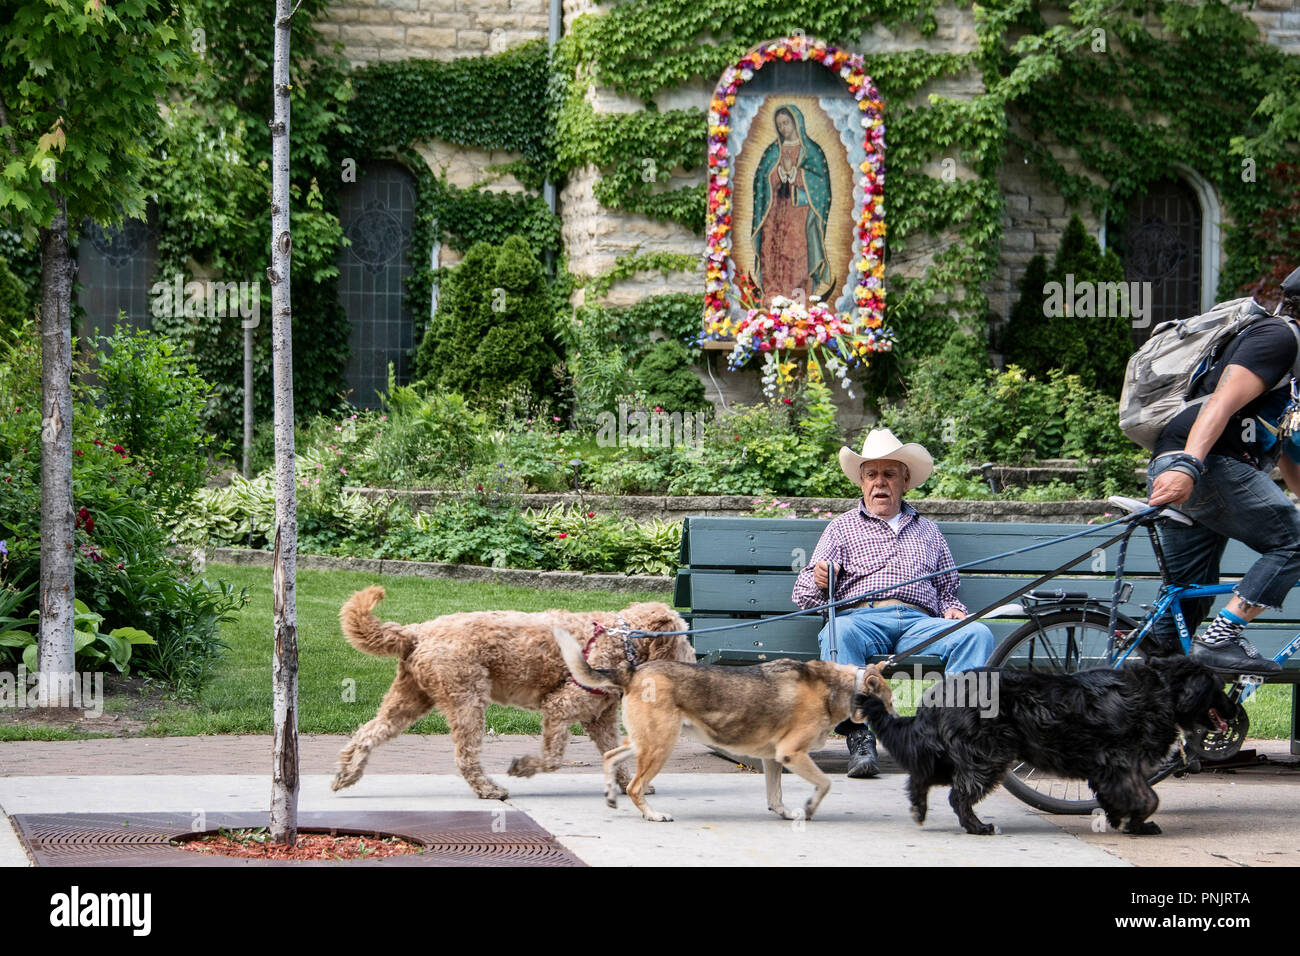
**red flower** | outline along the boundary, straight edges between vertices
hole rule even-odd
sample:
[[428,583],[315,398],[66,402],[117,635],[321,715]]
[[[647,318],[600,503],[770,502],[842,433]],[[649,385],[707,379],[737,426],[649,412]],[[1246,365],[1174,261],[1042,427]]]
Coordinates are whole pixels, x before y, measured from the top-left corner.
[[119,444],[115,444],[112,448],[112,450],[122,456],[126,456],[126,450]]
[[595,516],[595,512],[590,510],[587,514],[587,518],[591,518]]
[[558,538],[563,539],[567,538],[568,534],[563,532],[558,534]]
[[74,455],[79,456],[84,456],[84,452],[80,450],[74,449]]
[[98,440],[94,440],[93,444],[98,447],[103,447],[103,442],[102,442]]
[[118,570],[124,570],[124,564],[119,562],[116,566]]

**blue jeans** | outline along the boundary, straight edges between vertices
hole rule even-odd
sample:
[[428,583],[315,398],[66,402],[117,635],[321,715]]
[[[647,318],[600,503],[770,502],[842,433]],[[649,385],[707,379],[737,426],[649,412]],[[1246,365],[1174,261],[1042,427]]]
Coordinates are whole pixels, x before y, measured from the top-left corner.
[[[908,607],[896,605],[886,607],[853,609],[836,615],[837,663],[862,666],[870,656],[904,652],[955,623],[950,619],[932,617]],[[994,648],[994,638],[988,627],[979,622],[971,622],[926,649],[924,653],[938,655],[944,660],[946,672],[962,671],[984,665]],[[818,633],[822,660],[829,660],[828,641],[829,624]]]
[[[1242,461],[1217,455],[1208,455],[1204,474],[1196,483],[1189,499],[1176,507],[1196,523],[1190,526],[1171,521],[1161,522],[1160,535],[1171,583],[1182,585],[1218,584],[1220,562],[1229,538],[1240,541],[1261,555],[1233,591],[1247,604],[1280,607],[1300,577],[1300,511],[1266,473]],[[1213,598],[1181,601],[1189,629],[1194,631],[1209,611]],[[1177,639],[1172,615],[1164,615],[1154,626],[1156,636],[1167,642]],[[1148,491],[1157,476],[1173,461],[1168,457],[1153,460],[1148,467]]]

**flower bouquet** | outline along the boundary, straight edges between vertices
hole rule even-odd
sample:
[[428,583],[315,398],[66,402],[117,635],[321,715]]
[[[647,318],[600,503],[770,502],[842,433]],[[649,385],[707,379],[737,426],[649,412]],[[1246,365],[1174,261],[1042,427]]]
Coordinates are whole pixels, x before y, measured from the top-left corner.
[[823,375],[837,379],[850,396],[854,396],[847,370],[865,361],[868,354],[891,350],[895,336],[877,318],[856,324],[831,312],[817,297],[810,297],[807,304],[781,296],[775,296],[769,309],[750,309],[735,329],[735,345],[728,358],[728,367],[733,370],[745,365],[756,353],[764,355],[763,382],[765,394],[770,397],[783,396],[795,378],[798,364],[791,356],[793,350],[806,348],[808,356],[808,375],[811,380],[821,380]]

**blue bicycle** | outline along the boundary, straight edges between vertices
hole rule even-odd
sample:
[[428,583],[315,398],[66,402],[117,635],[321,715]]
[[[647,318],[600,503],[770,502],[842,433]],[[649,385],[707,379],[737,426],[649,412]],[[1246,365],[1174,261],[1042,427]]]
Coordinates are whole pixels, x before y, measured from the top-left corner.
[[[1141,660],[1152,645],[1151,636],[1155,621],[1172,614],[1184,654],[1189,652],[1192,634],[1182,611],[1181,600],[1230,594],[1233,584],[1182,586],[1170,583],[1156,525],[1157,520],[1190,521],[1172,508],[1134,519],[1129,534],[1144,526],[1148,532],[1163,581],[1157,600],[1140,621],[1118,612],[1118,606],[1127,601],[1131,588],[1122,585],[1122,559],[1116,574],[1118,583],[1110,603],[1090,597],[1086,592],[1030,591],[1020,601],[1029,621],[1002,641],[989,659],[989,666],[1063,673],[1106,667],[1120,667],[1130,660]],[[1023,802],[1043,811],[1062,814],[1087,814],[1099,807],[1086,781],[1046,775],[1029,764],[1021,764],[1006,775],[1002,785]],[[1244,706],[1225,732],[1208,732],[1195,740],[1185,740],[1179,756],[1160,768],[1149,780],[1153,785],[1167,776],[1200,769],[1198,764],[1227,760],[1239,751],[1250,726]],[[1244,675],[1237,678],[1228,696],[1243,704],[1263,679]],[[1132,513],[1146,509],[1145,503],[1135,499],[1111,498],[1109,502]],[[1300,649],[1299,633],[1273,658],[1281,664]]]

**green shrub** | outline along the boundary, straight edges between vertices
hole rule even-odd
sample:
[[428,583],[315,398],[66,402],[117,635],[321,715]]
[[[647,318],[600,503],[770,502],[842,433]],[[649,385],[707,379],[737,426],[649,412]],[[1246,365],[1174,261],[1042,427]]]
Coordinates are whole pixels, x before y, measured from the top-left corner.
[[[918,493],[939,497],[988,497],[986,482],[968,477],[970,467],[989,461],[1006,464],[1026,464],[1047,458],[1074,458],[1089,461],[1087,477],[1072,489],[1076,498],[1140,491],[1132,471],[1145,457],[1119,430],[1117,401],[1083,385],[1077,377],[1052,369],[1044,382],[1013,365],[1002,371],[987,370],[982,380],[964,381],[947,377],[941,357],[920,361],[905,405],[885,405],[880,420],[903,440],[923,443],[939,462],[934,476]],[[1019,492],[1018,497],[1049,492]],[[1068,497],[1060,487],[1051,493]]]
[[646,405],[684,414],[713,407],[706,399],[704,385],[691,369],[690,358],[686,348],[676,341],[666,340],[657,343],[633,370],[632,380],[636,389],[645,393]]
[[167,341],[151,332],[116,326],[111,336],[94,338],[91,343],[96,353],[96,381],[105,427],[125,449],[137,467],[145,470],[144,489],[160,512],[170,515],[202,485],[210,472],[210,457],[216,450],[213,439],[202,427],[208,385],[197,376],[194,364]]
[[780,399],[752,406],[735,405],[720,414],[706,427],[704,439],[699,445],[675,448],[671,451],[673,476],[668,485],[668,494],[734,494],[755,495],[778,494],[815,496],[847,494],[850,490],[835,457],[843,440],[837,426],[829,387],[820,382],[809,382],[789,405]]
[[561,325],[566,342],[566,362],[573,393],[573,416],[575,425],[581,429],[594,429],[601,414],[615,409],[620,395],[628,390],[628,358],[617,342],[618,325],[615,313],[601,306],[586,306],[576,311],[571,320]]
[[489,403],[520,384],[539,399],[558,396],[560,379],[556,374],[561,358],[554,330],[553,302],[542,266],[522,237],[513,236],[498,248],[483,242],[474,244],[460,264],[448,272],[440,291],[439,306],[417,352],[414,374],[439,388],[474,396],[477,403]]
[[[101,413],[95,402],[108,405],[108,395],[87,385],[87,370],[78,362],[74,368],[74,403],[73,504],[76,515],[74,566],[76,596],[103,618],[102,634],[128,626],[149,633],[157,643],[135,647],[130,661],[140,673],[167,681],[188,695],[198,689],[222,648],[217,633],[221,622],[246,599],[218,582],[214,586],[192,575],[191,565],[170,555],[171,533],[159,525],[159,484],[150,481],[146,464],[134,460],[116,438],[118,422]],[[8,552],[4,574],[7,594],[22,593],[40,579],[40,340],[29,323],[0,356],[0,390],[7,407],[0,409],[0,540],[5,540]],[[9,617],[26,617],[37,605],[34,589],[16,603],[7,599]]]
[[1065,315],[1049,316],[1044,284],[1054,281],[1066,287],[1070,275],[1076,288],[1081,283],[1124,282],[1123,265],[1113,251],[1102,253],[1095,239],[1089,235],[1077,214],[1071,218],[1049,270],[1040,256],[1031,261],[1020,286],[1020,295],[1002,336],[1002,348],[1007,362],[1021,367],[1031,374],[1042,376],[1055,367],[1077,376],[1082,384],[1118,396],[1129,356],[1132,351],[1131,316],[1100,316],[1095,313],[1106,310],[1094,307],[1092,316],[1074,315],[1074,302],[1063,302]]

